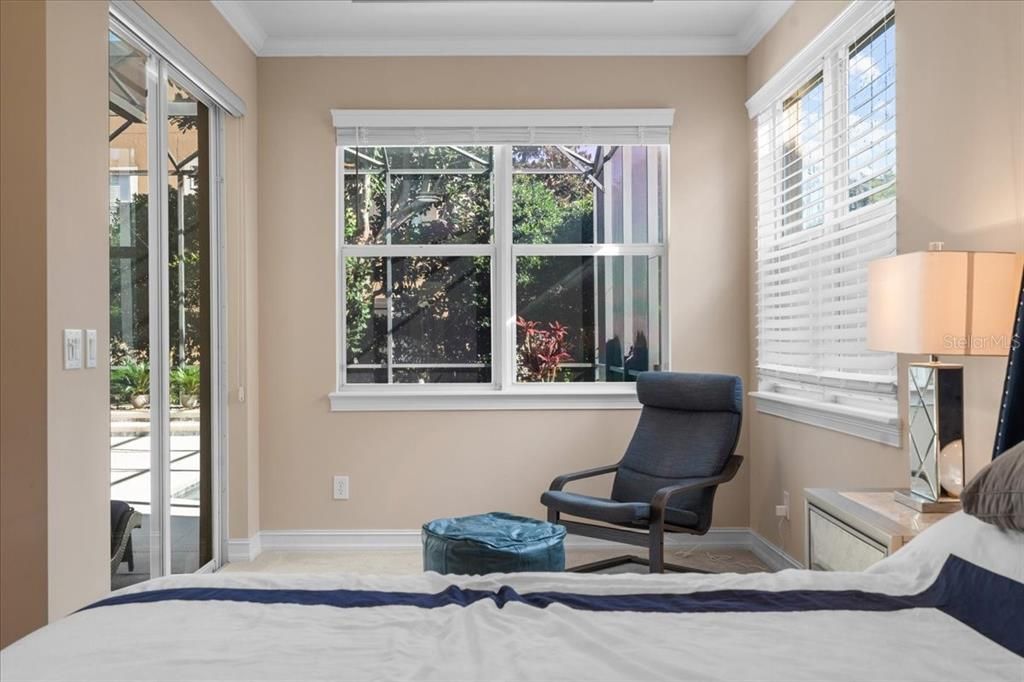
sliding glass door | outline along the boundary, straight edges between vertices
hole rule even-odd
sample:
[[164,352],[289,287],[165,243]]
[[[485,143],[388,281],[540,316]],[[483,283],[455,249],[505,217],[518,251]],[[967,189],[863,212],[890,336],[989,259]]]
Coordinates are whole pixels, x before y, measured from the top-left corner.
[[114,25],[109,33],[110,247],[111,562],[113,588],[170,573],[188,573],[220,564],[218,466],[223,453],[215,434],[220,432],[219,345],[214,331],[217,327],[218,204],[212,170],[217,167],[220,111],[195,87],[126,30]]

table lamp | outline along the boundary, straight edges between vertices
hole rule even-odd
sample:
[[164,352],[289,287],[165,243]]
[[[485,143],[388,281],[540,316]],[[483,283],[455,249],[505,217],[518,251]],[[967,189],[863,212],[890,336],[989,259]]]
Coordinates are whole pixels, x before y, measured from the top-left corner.
[[948,511],[959,506],[958,498],[964,484],[964,440],[963,365],[941,362],[938,356],[1006,356],[1010,349],[1015,308],[1020,291],[1024,253],[943,251],[938,243],[929,252],[913,252],[869,263],[868,304],[868,348],[873,350],[930,356],[927,362],[910,362],[908,373],[908,430],[910,470],[910,489],[896,492],[895,499],[919,511]]

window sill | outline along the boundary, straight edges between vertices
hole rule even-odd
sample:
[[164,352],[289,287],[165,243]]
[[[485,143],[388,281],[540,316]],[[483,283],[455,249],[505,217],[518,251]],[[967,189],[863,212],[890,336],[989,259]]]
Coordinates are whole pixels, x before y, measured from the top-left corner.
[[585,388],[574,386],[549,386],[541,390],[534,388],[518,388],[503,390],[466,388],[468,389],[424,390],[383,388],[377,389],[345,389],[328,394],[331,412],[403,411],[466,411],[489,410],[585,410],[640,409],[634,386],[618,384],[611,386],[592,386]]
[[749,395],[755,399],[757,411],[763,413],[855,436],[894,447],[902,447],[902,435],[899,416],[837,404],[824,403],[766,392],[753,392]]

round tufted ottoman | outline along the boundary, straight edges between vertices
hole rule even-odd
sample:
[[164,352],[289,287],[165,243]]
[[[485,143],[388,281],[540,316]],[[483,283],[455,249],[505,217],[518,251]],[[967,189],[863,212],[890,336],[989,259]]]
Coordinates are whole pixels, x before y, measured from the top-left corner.
[[560,525],[499,512],[486,514],[438,519],[425,524],[422,529],[424,571],[463,575],[533,571],[563,571],[565,566],[563,541],[567,530]]

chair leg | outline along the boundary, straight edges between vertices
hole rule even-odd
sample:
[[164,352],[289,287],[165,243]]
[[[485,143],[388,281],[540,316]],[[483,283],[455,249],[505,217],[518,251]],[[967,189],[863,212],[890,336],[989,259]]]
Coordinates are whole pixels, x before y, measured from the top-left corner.
[[585,573],[598,572],[606,569],[628,564],[633,563],[646,564],[647,562],[640,557],[629,555],[619,556],[600,560],[572,567],[566,569],[566,572],[576,572]]
[[649,573],[663,573],[665,568],[664,557],[664,530],[663,526],[659,521],[650,526],[649,531]]

